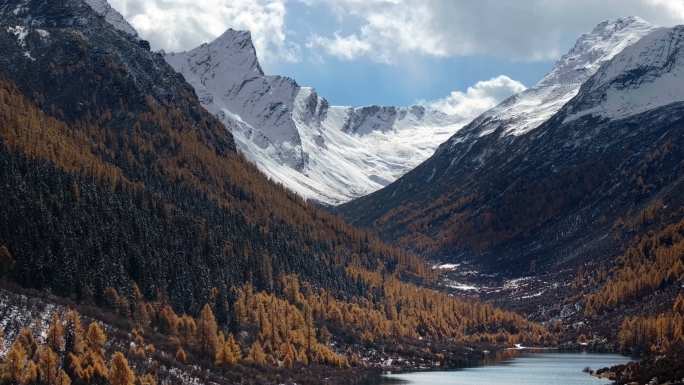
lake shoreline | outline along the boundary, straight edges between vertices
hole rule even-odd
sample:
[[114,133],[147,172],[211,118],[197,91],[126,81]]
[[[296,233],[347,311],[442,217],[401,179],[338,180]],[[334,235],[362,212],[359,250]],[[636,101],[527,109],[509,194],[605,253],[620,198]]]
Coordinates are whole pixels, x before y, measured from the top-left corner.
[[[492,357],[488,360],[483,360],[482,364],[474,367],[443,370],[424,370],[399,372],[387,371],[376,373],[357,383],[359,385],[384,384],[398,384],[415,383],[440,385],[442,380],[446,381],[450,384],[459,384],[453,380],[464,377],[464,384],[495,384],[506,383],[515,384],[515,375],[521,375],[527,377],[519,384],[526,384],[530,381],[530,377],[548,375],[552,378],[554,369],[549,370],[549,365],[553,368],[565,366],[564,372],[565,376],[557,379],[550,378],[542,380],[539,384],[553,383],[557,385],[565,385],[562,381],[571,378],[582,380],[586,379],[587,383],[598,384],[607,382],[591,382],[590,379],[596,380],[601,378],[588,374],[587,367],[594,373],[599,369],[629,362],[629,358],[613,353],[577,352],[568,352],[553,348],[540,349],[534,348],[525,349],[515,348],[499,351],[495,353],[498,357]],[[491,382],[487,382],[487,376],[493,374],[504,377],[493,378]],[[528,366],[527,370],[523,372],[519,371],[519,364]],[[568,384],[576,384],[579,382],[568,382]],[[534,364],[542,366],[535,368]],[[485,367],[492,368],[484,371]]]

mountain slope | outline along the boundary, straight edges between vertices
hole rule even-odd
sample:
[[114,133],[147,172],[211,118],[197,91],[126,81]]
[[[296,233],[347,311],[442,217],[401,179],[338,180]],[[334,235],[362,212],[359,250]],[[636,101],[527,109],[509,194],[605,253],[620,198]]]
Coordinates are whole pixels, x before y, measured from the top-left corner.
[[[374,227],[387,239],[399,239],[400,244],[437,256],[465,258],[502,271],[526,272],[532,259],[541,267],[571,265],[579,260],[615,253],[631,233],[659,222],[650,215],[640,219],[639,214],[663,200],[666,208],[658,214],[670,213],[682,203],[679,192],[681,154],[675,150],[681,141],[681,94],[673,92],[654,95],[651,87],[666,80],[673,91],[682,83],[676,76],[682,61],[678,56],[680,28],[655,30],[619,53],[611,49],[635,40],[633,33],[643,34],[649,31],[638,18],[600,24],[601,42],[614,41],[609,45],[601,44],[606,59],[618,53],[600,67],[579,65],[577,74],[599,70],[581,86],[579,92],[549,119],[533,130],[523,121],[498,121],[485,114],[465,127],[439,148],[434,156],[387,188],[342,206],[340,210],[352,223]],[[624,97],[634,114],[617,114],[614,101]],[[499,110],[536,91],[532,89],[503,103]],[[562,67],[572,60],[561,60],[551,75],[565,72]],[[584,35],[577,43],[590,53],[594,46],[583,45],[590,36]],[[628,40],[614,40],[605,30],[616,31]],[[621,221],[631,226],[613,225]]]
[[113,28],[82,0],[52,1],[0,1],[0,67],[2,71],[2,206],[0,244],[7,247],[14,262],[8,277],[21,284],[79,300],[90,299],[101,305],[107,286],[131,297],[134,282],[147,298],[163,298],[180,311],[197,312],[216,288],[220,301],[227,301],[228,289],[249,280],[256,290],[278,290],[280,274],[299,274],[303,280],[336,293],[360,296],[368,285],[342,268],[352,258],[363,258],[355,266],[375,270],[380,262],[388,272],[398,272],[413,258],[313,207],[294,194],[269,181],[256,167],[237,154],[233,138],[220,121],[202,108],[191,86],[140,39]]
[[104,17],[107,22],[115,28],[128,34],[134,37],[138,37],[137,31],[130,25],[118,11],[111,7],[107,0],[86,0],[86,2],[95,12]]
[[241,152],[258,165],[268,176],[290,188],[305,198],[326,204],[335,205],[376,190],[390,183],[431,155],[437,146],[466,123],[468,119],[418,107],[401,108],[372,106],[357,108],[331,106],[311,88],[301,87],[292,79],[278,76],[266,76],[259,65],[249,32],[228,30],[212,42],[187,52],[166,54],[164,58],[194,86],[203,106],[218,116],[231,131]]

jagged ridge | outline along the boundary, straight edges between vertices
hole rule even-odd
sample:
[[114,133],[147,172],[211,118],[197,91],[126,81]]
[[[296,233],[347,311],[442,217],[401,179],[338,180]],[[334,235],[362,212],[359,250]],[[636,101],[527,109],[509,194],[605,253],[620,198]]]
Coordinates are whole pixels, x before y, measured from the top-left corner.
[[266,76],[259,65],[249,32],[228,30],[214,41],[187,52],[166,54],[166,60],[194,86],[204,107],[220,117],[233,134],[241,151],[271,178],[284,184],[305,198],[328,204],[337,204],[376,190],[390,183],[431,155],[437,145],[465,124],[467,119],[417,107],[402,108],[373,106],[357,108],[331,106],[311,88],[301,87],[292,79],[278,76]]

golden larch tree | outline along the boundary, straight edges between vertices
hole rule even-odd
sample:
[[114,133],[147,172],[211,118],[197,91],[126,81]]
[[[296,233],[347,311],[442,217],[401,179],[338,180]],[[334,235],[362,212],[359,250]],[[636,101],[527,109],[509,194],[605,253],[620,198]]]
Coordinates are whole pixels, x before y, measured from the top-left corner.
[[255,341],[251,348],[250,349],[247,356],[247,359],[252,361],[256,363],[263,364],[266,362],[266,358],[265,353],[259,341]]
[[112,385],[134,385],[135,376],[129,366],[128,362],[124,356],[121,352],[116,352],[110,361],[109,372],[109,383]]
[[81,322],[80,317],[77,311],[73,310],[68,313],[65,318],[64,333],[64,351],[67,353],[82,354],[85,348],[84,338],[85,332]]
[[54,352],[59,354],[64,349],[65,343],[65,335],[64,326],[61,319],[57,314],[53,314],[53,316],[47,332],[46,345]]
[[49,385],[54,385],[57,383],[58,375],[59,358],[55,352],[48,346],[40,352],[39,357],[38,367],[42,384]]
[[197,351],[202,358],[206,358],[214,356],[216,354],[218,337],[217,334],[217,323],[210,306],[205,304],[196,323],[196,329],[195,338]]
[[2,381],[6,383],[11,383],[15,384],[23,382],[24,374],[24,370],[26,365],[27,353],[22,344],[15,341],[15,342],[9,352],[7,353],[2,362]]

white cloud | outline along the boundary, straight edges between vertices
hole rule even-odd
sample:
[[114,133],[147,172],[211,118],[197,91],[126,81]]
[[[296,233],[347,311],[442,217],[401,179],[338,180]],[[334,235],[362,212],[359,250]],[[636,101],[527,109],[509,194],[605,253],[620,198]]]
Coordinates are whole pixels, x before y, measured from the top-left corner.
[[361,23],[345,34],[340,31],[328,36],[314,31],[307,46],[343,60],[353,60],[365,55],[375,61],[388,63],[395,62],[404,55],[426,55],[438,57],[488,54],[523,61],[555,60],[565,51],[563,45],[589,31],[603,20],[636,15],[656,25],[670,26],[684,22],[684,2],[680,0],[522,0],[515,1],[485,0],[472,1],[462,0],[299,0],[307,5],[324,4],[337,14],[340,21]]
[[[109,0],[155,49],[163,48],[168,51],[187,50],[214,39],[229,28],[250,30],[260,59],[268,66],[275,63],[300,61],[303,55],[315,59],[330,56],[349,61],[365,57],[377,62],[399,64],[410,56],[451,57],[477,55],[492,55],[515,61],[556,60],[583,33],[588,32],[602,20],[637,15],[656,25],[670,26],[684,22],[684,0],[520,0],[512,1],[490,0],[191,0]],[[288,12],[296,12],[296,17],[287,18]],[[304,45],[309,51],[302,55]]]
[[475,85],[468,88],[466,92],[455,91],[446,97],[442,99],[431,101],[419,101],[418,104],[450,114],[454,114],[465,117],[473,118],[494,107],[507,98],[525,90],[526,88],[523,84],[506,76],[502,75],[486,81],[479,81]]
[[648,2],[654,6],[659,7],[663,7],[667,9],[671,12],[672,17],[682,20],[684,20],[684,3],[680,0],[648,0]]
[[320,46],[325,48],[326,53],[344,60],[353,60],[368,53],[373,48],[368,42],[362,41],[355,35],[344,37],[339,36],[339,34],[335,34],[335,39],[329,39],[319,36],[312,36],[307,44],[307,48],[315,49]]
[[188,50],[214,39],[229,28],[251,31],[253,42],[261,61],[268,62],[280,61],[295,62],[300,59],[300,46],[287,40],[287,33],[285,28],[286,0],[109,0],[110,4],[121,13],[138,31],[141,36],[149,41],[154,49],[163,49],[167,51],[177,51]]

